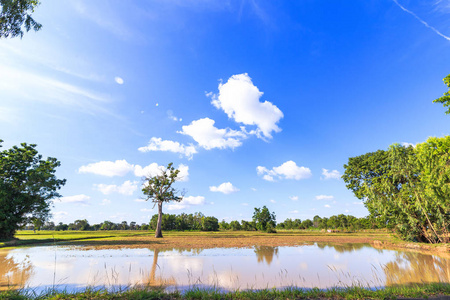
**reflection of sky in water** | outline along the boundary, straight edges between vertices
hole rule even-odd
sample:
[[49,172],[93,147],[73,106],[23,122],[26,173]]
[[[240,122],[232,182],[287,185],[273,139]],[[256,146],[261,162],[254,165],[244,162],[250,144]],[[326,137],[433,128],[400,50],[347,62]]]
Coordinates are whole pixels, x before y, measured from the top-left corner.
[[278,247],[256,246],[252,248],[228,248],[180,250],[123,249],[119,250],[81,250],[77,248],[57,247],[43,247],[25,248],[0,252],[0,289],[13,284],[41,289],[56,286],[70,290],[82,289],[88,286],[114,288],[142,285],[176,287],[183,289],[197,285],[228,289],[267,288],[293,286],[309,288],[314,287],[324,288],[334,286],[361,285],[368,287],[376,287],[393,284],[425,281],[429,282],[438,281],[449,282],[449,260],[433,256],[410,252],[399,252],[391,250],[380,250],[361,244],[334,245],[328,244],[316,244],[294,247]]

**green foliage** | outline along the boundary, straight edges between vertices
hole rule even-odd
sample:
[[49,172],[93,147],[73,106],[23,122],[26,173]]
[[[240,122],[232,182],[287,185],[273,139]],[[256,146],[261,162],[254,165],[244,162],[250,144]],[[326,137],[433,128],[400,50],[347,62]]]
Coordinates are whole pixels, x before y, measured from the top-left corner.
[[[187,214],[183,213],[178,215],[172,214],[162,214],[162,230],[192,231],[196,231],[203,230],[203,225],[202,221],[205,217],[202,213],[198,212],[194,214]],[[152,216],[149,226],[152,231],[156,229],[157,225],[158,213]],[[211,217],[206,217],[207,218],[213,218]],[[219,226],[219,223],[216,225]]]
[[205,231],[217,231],[219,230],[219,226],[218,219],[214,217],[203,217],[202,220],[202,230]]
[[239,222],[235,220],[233,221],[231,221],[230,224],[230,229],[234,231],[236,231],[241,230],[241,226]]
[[0,152],[0,239],[5,239],[12,238],[17,229],[34,219],[44,220],[49,216],[50,210],[50,206],[52,199],[61,196],[56,192],[65,184],[65,180],[59,180],[55,175],[56,169],[61,163],[55,158],[42,159],[42,155],[38,154],[35,144],[28,145],[22,142],[21,147],[15,146],[13,148]]
[[254,208],[255,210],[253,216],[253,221],[255,222],[256,228],[257,230],[264,231],[269,231],[267,230],[273,231],[276,225],[276,221],[275,214],[270,212],[266,206],[263,206],[263,208]]
[[345,172],[342,177],[346,183],[348,188],[354,192],[355,196],[363,200],[365,205],[380,227],[386,227],[395,230],[405,240],[433,243],[450,241],[448,235],[450,220],[449,210],[450,204],[450,136],[442,138],[430,138],[424,143],[419,144],[415,147],[406,147],[396,144],[392,145],[387,151],[380,150],[376,152],[349,159],[349,163],[344,166]]
[[449,107],[450,105],[450,74],[443,79],[443,80],[449,89],[447,92],[445,92],[443,96],[437,99],[433,100],[433,103],[442,103],[444,107],[445,107],[448,108],[447,111],[446,110],[445,114],[450,114],[450,108],[447,107]]
[[0,0],[0,38],[6,38],[10,37],[13,38],[19,36],[22,38],[24,33],[23,31],[23,27],[27,32],[31,29],[37,31],[41,29],[42,25],[36,22],[31,16],[35,9],[41,2],[37,0]]

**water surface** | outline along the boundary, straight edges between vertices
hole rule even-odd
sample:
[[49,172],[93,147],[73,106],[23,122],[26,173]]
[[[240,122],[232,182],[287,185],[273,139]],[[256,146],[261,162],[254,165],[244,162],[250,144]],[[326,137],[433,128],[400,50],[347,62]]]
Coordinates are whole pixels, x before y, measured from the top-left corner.
[[0,288],[15,287],[26,287],[39,291],[48,288],[65,289],[71,291],[82,290],[88,287],[116,290],[139,285],[162,286],[169,290],[183,290],[194,287],[213,287],[224,290],[298,287],[307,288],[358,285],[371,288],[393,285],[426,282],[450,282],[450,260],[439,256],[406,251],[382,250],[374,248],[366,244],[336,244],[317,243],[293,247],[277,247],[257,246],[250,248],[176,249],[136,249],[86,250],[76,247],[60,247],[56,246],[23,248],[7,251],[0,251]]

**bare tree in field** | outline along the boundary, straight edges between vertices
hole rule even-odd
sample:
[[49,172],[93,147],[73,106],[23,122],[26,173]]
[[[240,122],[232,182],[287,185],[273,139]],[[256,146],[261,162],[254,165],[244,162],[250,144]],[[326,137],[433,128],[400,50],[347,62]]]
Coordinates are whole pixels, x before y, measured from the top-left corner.
[[178,192],[172,185],[173,185],[175,181],[179,180],[178,175],[180,171],[174,168],[172,163],[169,163],[167,167],[160,169],[160,174],[153,176],[149,176],[145,178],[144,186],[142,190],[144,195],[146,196],[145,201],[151,200],[154,204],[154,206],[158,204],[158,217],[156,230],[155,235],[156,238],[162,238],[162,206],[164,202],[168,202],[173,201],[180,202],[183,198],[183,192],[181,196],[177,196]]

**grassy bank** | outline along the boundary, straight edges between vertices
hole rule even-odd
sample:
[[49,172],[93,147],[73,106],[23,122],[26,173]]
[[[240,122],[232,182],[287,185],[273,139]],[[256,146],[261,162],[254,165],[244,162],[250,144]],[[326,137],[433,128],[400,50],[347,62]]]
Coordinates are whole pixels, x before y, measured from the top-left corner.
[[175,292],[171,293],[166,293],[160,290],[134,289],[116,292],[109,292],[102,290],[89,290],[79,293],[74,293],[58,292],[52,291],[38,295],[31,292],[17,291],[10,291],[0,292],[0,300],[5,299],[15,299],[19,300],[38,299],[121,299],[213,299],[253,299],[257,300],[274,299],[384,299],[413,298],[417,299],[426,298],[436,298],[446,296],[450,296],[450,284],[435,283],[435,284],[418,285],[394,287],[388,287],[384,289],[371,290],[361,287],[357,287],[339,288],[323,290],[317,289],[305,290],[292,288],[283,290],[238,291],[225,293],[214,290],[204,290],[198,289],[190,290],[184,293]]
[[286,230],[271,234],[259,232],[239,231],[197,232],[164,232],[164,239],[156,239],[153,232],[143,231],[42,231],[34,233],[30,231],[19,231],[16,235],[14,240],[0,242],[0,248],[15,248],[23,246],[32,246],[50,244],[83,246],[97,248],[139,248],[150,247],[154,249],[159,248],[203,248],[226,247],[247,247],[256,245],[275,246],[293,246],[311,242],[356,243],[370,243],[376,240],[393,243],[397,240],[385,231],[373,231],[346,233],[329,233],[317,231],[293,230]]

